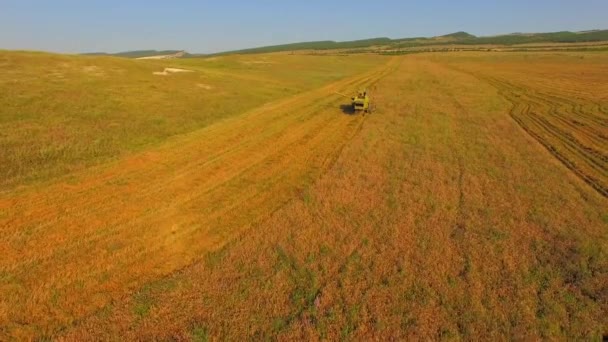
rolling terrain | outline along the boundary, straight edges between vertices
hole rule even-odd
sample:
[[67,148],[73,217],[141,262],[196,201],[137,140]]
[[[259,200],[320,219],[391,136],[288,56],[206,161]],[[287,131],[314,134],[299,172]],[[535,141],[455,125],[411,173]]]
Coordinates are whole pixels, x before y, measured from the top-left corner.
[[[246,112],[267,102],[315,88],[332,81],[359,73],[376,64],[383,57],[367,56],[352,58],[345,64],[345,57],[322,59],[307,57],[295,59],[284,56],[277,56],[269,62],[266,57],[235,57],[202,60],[142,61],[103,57],[81,57],[22,52],[0,52],[1,75],[0,82],[0,118],[3,130],[0,140],[0,191],[35,182],[40,182],[161,143],[170,137],[202,128],[221,120]],[[162,72],[168,68],[192,71],[168,74]]]
[[[131,60],[108,57],[63,56],[20,52],[0,52],[0,233],[0,339],[119,340],[280,339],[600,339],[608,330],[608,200],[607,196],[608,54],[595,52],[418,54],[405,56],[317,56],[269,54],[166,60]],[[349,113],[339,93],[351,94],[360,88],[369,88],[377,110],[367,115]],[[186,71],[156,75],[167,68]]]
[[502,35],[479,37],[466,32],[459,32],[433,37],[420,37],[392,39],[384,37],[342,42],[328,41],[318,41],[269,46],[218,53],[217,55],[232,54],[251,54],[281,52],[304,50],[308,52],[327,53],[343,52],[350,53],[406,53],[435,51],[476,50],[499,49],[507,51],[516,50],[532,50],[547,48],[554,49],[601,49],[606,50],[608,39],[608,30],[590,30],[592,31],[574,32],[564,31],[560,32],[538,33],[515,33]]
[[164,51],[150,50],[139,50],[114,53],[87,53],[83,55],[104,56],[112,56],[130,58],[195,58],[239,54],[254,54],[284,52],[289,52],[327,54],[340,53],[382,53],[387,54],[438,51],[499,49],[504,51],[557,49],[584,50],[595,49],[605,50],[608,43],[608,30],[588,30],[590,31],[572,32],[568,31],[539,33],[515,33],[491,36],[476,36],[463,31],[434,37],[417,37],[393,39],[386,37],[382,37],[349,41],[315,41],[266,46],[237,50],[225,51],[211,54],[189,53],[179,50],[168,50]]

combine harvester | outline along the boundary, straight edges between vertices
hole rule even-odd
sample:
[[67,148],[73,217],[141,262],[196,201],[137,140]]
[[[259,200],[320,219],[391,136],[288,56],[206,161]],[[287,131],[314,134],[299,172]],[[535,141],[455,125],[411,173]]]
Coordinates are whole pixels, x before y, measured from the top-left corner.
[[346,98],[350,98],[353,112],[357,112],[362,111],[365,113],[371,113],[372,109],[370,98],[367,90],[360,90],[355,97],[350,97],[340,93],[335,93]]

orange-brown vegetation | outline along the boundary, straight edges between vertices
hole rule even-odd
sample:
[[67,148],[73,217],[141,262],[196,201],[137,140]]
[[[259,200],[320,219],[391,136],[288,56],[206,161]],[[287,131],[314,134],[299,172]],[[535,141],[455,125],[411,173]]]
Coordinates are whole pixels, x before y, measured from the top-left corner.
[[[583,146],[606,156],[605,130],[591,123],[605,123],[608,102],[599,79],[608,62],[607,55],[518,55],[465,53],[450,55],[417,55],[388,58],[377,68],[274,102],[171,139],[165,144],[40,185],[25,186],[0,196],[0,293],[0,338],[56,338],[62,340],[143,340],[270,339],[478,339],[599,338],[608,328],[608,199],[582,175],[587,175],[606,185],[606,175],[589,166],[599,160]],[[346,115],[339,109],[343,101],[335,92],[352,92],[365,85],[370,88],[377,110],[369,115]],[[562,153],[559,160],[550,145]]]
[[495,63],[467,61],[457,66],[469,71],[494,85],[512,105],[510,115],[532,136],[575,173],[604,196],[608,196],[608,106],[606,102],[608,94],[608,64],[602,55],[553,55],[536,57],[527,55],[517,55],[511,58],[503,58]]

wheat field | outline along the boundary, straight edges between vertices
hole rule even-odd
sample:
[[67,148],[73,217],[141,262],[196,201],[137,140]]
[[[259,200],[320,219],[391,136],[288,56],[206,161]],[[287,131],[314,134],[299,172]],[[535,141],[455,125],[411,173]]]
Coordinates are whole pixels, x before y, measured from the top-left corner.
[[[150,61],[0,51],[0,255],[0,339],[113,340],[370,339],[600,339],[608,330],[608,54],[599,52],[465,52],[384,56],[361,54],[349,56],[270,54]],[[366,115],[343,110],[348,101],[338,94],[354,94],[360,87],[369,89],[376,110]],[[167,68],[188,70],[159,75]]]

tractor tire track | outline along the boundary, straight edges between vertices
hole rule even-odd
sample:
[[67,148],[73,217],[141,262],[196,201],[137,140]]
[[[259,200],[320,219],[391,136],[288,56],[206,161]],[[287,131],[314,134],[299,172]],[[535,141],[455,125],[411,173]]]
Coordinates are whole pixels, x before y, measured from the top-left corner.
[[[541,98],[543,106],[549,106],[548,111],[543,111],[541,104],[528,98],[523,94],[513,90],[502,81],[490,81],[512,105],[509,115],[529,134],[534,138],[567,167],[602,195],[608,197],[608,156],[575,138],[572,134],[558,127],[555,119],[551,120],[551,116],[535,113],[553,113],[560,110],[556,103],[546,98]],[[577,128],[569,126],[570,131]]]
[[[451,66],[452,69],[469,74],[492,85],[511,105],[509,115],[519,126],[573,173],[604,197],[608,197],[608,152],[606,148],[608,135],[608,119],[603,116],[604,112],[593,108],[602,108],[600,104],[591,107],[580,104],[571,99],[549,93],[527,88],[499,78],[478,73]],[[560,90],[554,88],[553,93]]]

